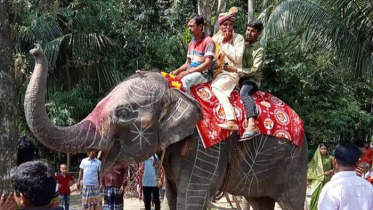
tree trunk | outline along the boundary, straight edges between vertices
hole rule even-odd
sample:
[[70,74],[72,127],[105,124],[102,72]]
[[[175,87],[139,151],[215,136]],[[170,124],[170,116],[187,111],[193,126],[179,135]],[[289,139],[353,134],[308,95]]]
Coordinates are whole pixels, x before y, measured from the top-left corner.
[[[221,13],[226,12],[226,8],[227,6],[228,0],[218,0],[218,3],[217,16]],[[214,30],[214,34],[218,33],[219,29],[219,25],[217,20],[215,23]]]
[[8,0],[1,0],[0,3],[0,117],[1,115],[0,124],[0,190],[11,190],[9,178],[11,168],[15,166],[17,139],[16,116],[16,110],[17,104],[15,86],[15,75],[12,63],[12,50],[10,33],[9,10],[9,4]]
[[248,23],[252,20],[254,19],[254,13],[255,9],[254,0],[248,0]]
[[71,161],[70,153],[67,153],[66,157],[67,157],[66,163],[68,171],[70,171]]
[[211,0],[198,0],[198,14],[202,15],[204,17],[206,25],[205,23],[205,25],[204,30],[207,35],[212,36],[212,32],[211,21]]

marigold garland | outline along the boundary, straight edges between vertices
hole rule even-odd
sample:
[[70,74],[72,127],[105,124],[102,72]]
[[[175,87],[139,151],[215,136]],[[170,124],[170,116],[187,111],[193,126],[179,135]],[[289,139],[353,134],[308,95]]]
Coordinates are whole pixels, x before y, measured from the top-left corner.
[[184,91],[185,91],[183,87],[182,88],[182,83],[179,77],[176,76],[166,72],[161,71],[160,73],[163,77],[167,78],[171,87]]

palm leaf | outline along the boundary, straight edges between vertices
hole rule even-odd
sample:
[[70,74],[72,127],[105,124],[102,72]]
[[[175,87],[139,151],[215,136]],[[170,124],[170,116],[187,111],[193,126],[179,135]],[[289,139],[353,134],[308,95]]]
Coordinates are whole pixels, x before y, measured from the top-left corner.
[[71,34],[67,34],[67,35],[62,36],[49,42],[44,45],[45,53],[48,59],[50,68],[53,69],[57,66],[56,65],[60,52],[61,45],[67,40],[70,40],[71,38]]
[[84,54],[88,51],[100,52],[101,51],[111,49],[117,46],[112,40],[105,35],[103,34],[91,33],[87,33],[89,34],[76,34],[73,39],[74,53],[83,54]]
[[35,17],[35,18],[31,23],[26,26],[17,26],[18,30],[16,34],[16,40],[23,41],[27,43],[32,43],[38,40],[44,42],[51,40],[52,40],[63,35],[62,29],[60,27],[54,16],[50,15],[45,15],[43,16]]
[[306,46],[313,44],[318,46],[322,49],[331,50],[338,55],[345,65],[355,70],[356,77],[372,77],[372,56],[371,41],[362,30],[367,28],[357,24],[357,19],[361,16],[354,15],[338,17],[332,10],[327,10],[316,4],[305,0],[288,0],[277,6],[271,15],[266,26],[263,38],[264,41],[274,37],[277,37],[285,31],[303,31],[303,45]]

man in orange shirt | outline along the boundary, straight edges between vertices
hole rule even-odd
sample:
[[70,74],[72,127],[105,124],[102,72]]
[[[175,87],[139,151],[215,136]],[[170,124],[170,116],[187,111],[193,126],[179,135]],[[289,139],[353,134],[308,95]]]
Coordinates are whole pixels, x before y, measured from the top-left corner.
[[370,147],[369,142],[365,142],[364,144],[363,151],[363,156],[362,154],[360,161],[358,162],[363,163],[368,163],[369,165],[369,170],[372,166],[373,156],[373,151]]

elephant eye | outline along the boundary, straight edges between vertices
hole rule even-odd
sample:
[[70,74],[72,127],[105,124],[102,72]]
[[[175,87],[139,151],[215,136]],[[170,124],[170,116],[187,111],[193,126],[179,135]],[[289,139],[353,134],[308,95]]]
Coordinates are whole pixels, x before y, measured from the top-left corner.
[[118,107],[115,111],[115,114],[117,118],[124,118],[130,114],[130,112],[127,108],[123,107],[119,108]]
[[133,120],[137,118],[138,114],[138,111],[133,111],[133,109],[129,109],[129,107],[127,106],[120,106],[116,108],[115,112],[115,116],[118,120],[118,122],[128,122]]

